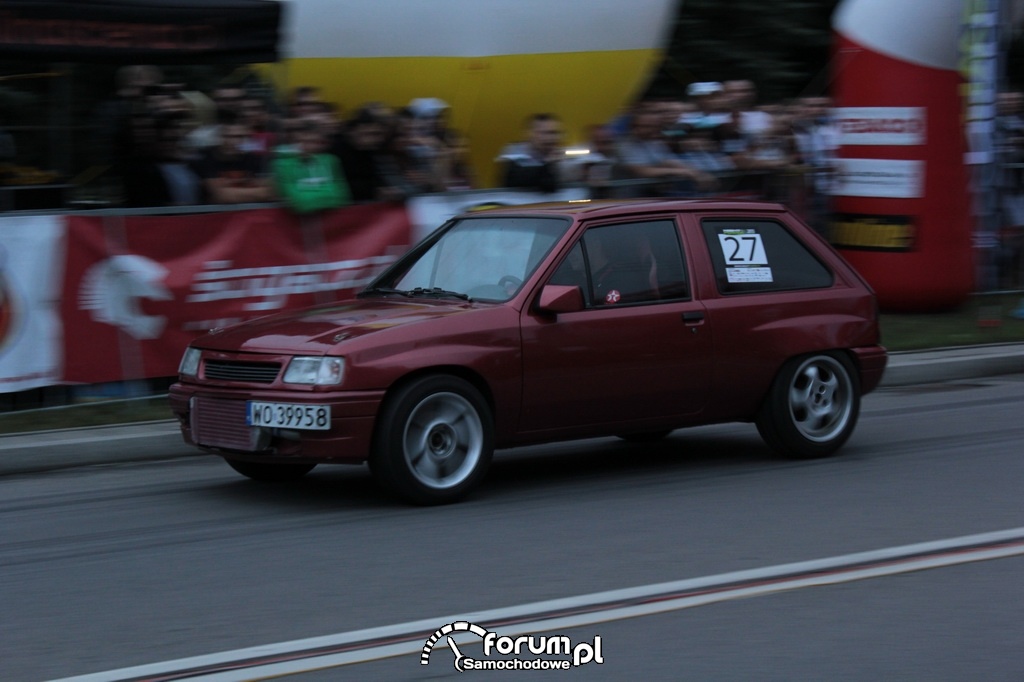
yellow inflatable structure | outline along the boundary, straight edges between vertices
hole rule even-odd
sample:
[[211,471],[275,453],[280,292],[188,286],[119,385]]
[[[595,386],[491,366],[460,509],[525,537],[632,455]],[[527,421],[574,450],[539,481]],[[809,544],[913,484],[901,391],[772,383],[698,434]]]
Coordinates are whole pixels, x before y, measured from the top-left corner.
[[583,144],[587,126],[612,120],[642,91],[661,58],[680,0],[363,0],[290,0],[285,6],[283,29],[283,68],[270,69],[271,76],[284,91],[303,84],[319,86],[324,98],[338,104],[344,113],[373,100],[400,108],[416,98],[437,97],[450,105],[450,124],[468,137],[475,170],[485,186],[495,182],[495,159],[503,146],[521,138],[525,120],[531,113],[550,112],[564,120],[568,144]]

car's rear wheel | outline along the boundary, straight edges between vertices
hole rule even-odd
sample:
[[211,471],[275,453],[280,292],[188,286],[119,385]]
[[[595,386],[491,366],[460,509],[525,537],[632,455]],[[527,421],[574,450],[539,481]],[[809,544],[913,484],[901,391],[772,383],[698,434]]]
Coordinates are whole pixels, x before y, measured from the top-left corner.
[[447,374],[420,378],[407,385],[386,401],[379,417],[369,463],[374,476],[384,488],[406,500],[418,504],[444,504],[459,500],[479,484],[486,472],[493,454],[493,422],[488,404],[478,390],[467,381]]
[[859,413],[860,389],[857,375],[848,358],[838,354],[821,353],[791,359],[780,370],[756,419],[759,432],[767,444],[780,453],[793,458],[807,459],[830,456],[845,443],[855,427]]
[[251,479],[266,482],[284,482],[293,481],[303,477],[315,467],[316,463],[277,463],[255,462],[229,458],[225,458],[226,462],[237,472]]

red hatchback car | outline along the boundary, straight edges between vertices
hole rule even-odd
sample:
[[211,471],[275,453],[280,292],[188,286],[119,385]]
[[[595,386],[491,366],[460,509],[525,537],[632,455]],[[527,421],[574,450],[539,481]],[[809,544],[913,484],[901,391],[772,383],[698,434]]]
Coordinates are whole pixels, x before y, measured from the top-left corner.
[[855,428],[861,395],[878,386],[888,357],[879,340],[876,296],[858,274],[819,236],[779,204],[724,201],[645,201],[521,206],[465,214],[449,221],[387,269],[354,299],[249,321],[199,337],[185,352],[170,400],[186,441],[223,457],[238,472],[259,480],[287,480],[307,474],[317,463],[369,463],[373,476],[388,490],[417,504],[457,501],[481,482],[495,448],[599,436],[641,440],[659,439],[676,428],[719,422],[755,422],[764,440],[777,451],[798,458],[822,457],[837,451]]

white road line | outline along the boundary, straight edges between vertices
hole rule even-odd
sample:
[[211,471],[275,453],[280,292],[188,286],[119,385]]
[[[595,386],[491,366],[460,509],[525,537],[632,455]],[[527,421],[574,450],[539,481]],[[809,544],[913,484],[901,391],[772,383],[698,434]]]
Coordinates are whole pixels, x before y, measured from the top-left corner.
[[[306,672],[419,652],[426,638],[440,626],[460,620],[478,624],[494,624],[504,637],[540,632],[550,632],[802,588],[824,586],[974,562],[1024,555],[1024,527],[807,561],[578,596],[497,609],[434,618],[319,637],[291,641],[68,678],[53,682],[119,682],[179,675],[174,679],[193,679],[208,682],[238,682]],[[480,641],[477,636],[467,632],[453,638],[460,644]],[[563,613],[587,608],[585,613]],[[192,669],[195,675],[182,675]],[[501,621],[516,621],[504,626]],[[324,653],[324,649],[340,649]]]

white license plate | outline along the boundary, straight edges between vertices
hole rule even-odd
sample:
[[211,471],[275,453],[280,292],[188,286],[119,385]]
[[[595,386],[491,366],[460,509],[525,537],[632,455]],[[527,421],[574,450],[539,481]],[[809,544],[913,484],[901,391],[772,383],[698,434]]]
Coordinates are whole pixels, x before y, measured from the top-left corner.
[[284,428],[302,430],[326,430],[330,429],[331,413],[330,405],[310,405],[268,402],[248,401],[246,422],[252,427]]

